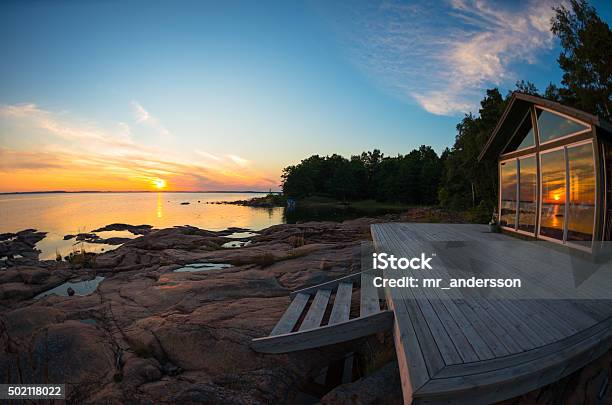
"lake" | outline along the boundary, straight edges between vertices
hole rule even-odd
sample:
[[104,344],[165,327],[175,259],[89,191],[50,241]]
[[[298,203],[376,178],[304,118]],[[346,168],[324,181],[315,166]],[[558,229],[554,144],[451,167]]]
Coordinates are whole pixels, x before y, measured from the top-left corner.
[[[36,245],[42,252],[39,259],[54,259],[57,251],[64,256],[77,249],[84,247],[86,251],[97,252],[109,250],[119,247],[102,244],[82,243],[75,244],[75,239],[63,241],[63,235],[85,233],[112,223],[124,223],[133,225],[148,224],[158,229],[181,225],[190,225],[209,230],[220,230],[232,227],[238,227],[258,230],[284,222],[283,208],[258,208],[226,204],[206,204],[213,202],[242,200],[265,195],[254,193],[164,193],[51,193],[31,194],[0,195],[0,233],[21,231],[30,227],[47,233],[47,237]],[[102,237],[136,237],[127,231],[110,231],[98,233]]]

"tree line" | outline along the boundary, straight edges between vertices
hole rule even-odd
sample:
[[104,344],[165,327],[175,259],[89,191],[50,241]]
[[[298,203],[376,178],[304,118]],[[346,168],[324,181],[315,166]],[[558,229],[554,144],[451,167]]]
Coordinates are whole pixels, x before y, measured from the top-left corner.
[[[282,187],[284,195],[295,198],[314,196],[328,197],[344,201],[363,199],[419,205],[439,204],[450,209],[474,209],[491,214],[496,205],[497,187],[497,163],[493,161],[478,162],[478,156],[505,108],[512,92],[503,96],[497,87],[486,91],[477,114],[466,114],[456,127],[457,131],[454,144],[439,155],[429,146],[424,145],[405,154],[385,156],[377,149],[346,158],[336,154],[329,156],[314,155],[282,170]],[[533,83],[522,81],[516,83],[516,91],[543,97],[610,119],[612,110],[612,30],[597,14],[595,9],[583,0],[571,0],[569,7],[561,6],[555,9],[556,13],[551,23],[551,31],[559,38],[562,49],[557,61],[563,73],[560,87],[551,83],[542,94]]]

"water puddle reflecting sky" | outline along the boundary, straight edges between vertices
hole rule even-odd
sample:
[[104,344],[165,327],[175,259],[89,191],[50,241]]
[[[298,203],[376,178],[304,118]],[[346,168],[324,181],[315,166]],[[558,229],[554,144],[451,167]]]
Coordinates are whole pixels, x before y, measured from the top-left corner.
[[100,276],[93,278],[95,279],[76,282],[67,282],[60,285],[54,288],[39,294],[33,298],[38,299],[46,297],[46,296],[55,295],[67,297],[69,296],[68,292],[68,288],[72,288],[75,292],[74,296],[75,295],[82,296],[91,295],[97,288],[100,283],[106,277]]

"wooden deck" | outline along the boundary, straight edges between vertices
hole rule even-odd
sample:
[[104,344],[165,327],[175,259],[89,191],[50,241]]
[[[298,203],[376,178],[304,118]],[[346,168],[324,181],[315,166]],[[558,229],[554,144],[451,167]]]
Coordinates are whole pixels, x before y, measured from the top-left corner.
[[[580,299],[519,299],[510,292],[508,298],[490,297],[474,289],[433,289],[426,293],[420,288],[385,288],[388,307],[394,311],[394,336],[405,403],[489,403],[515,397],[557,380],[586,365],[612,347],[612,300],[601,299],[600,291],[582,289]],[[403,257],[414,257],[431,248],[431,242],[467,243],[517,240],[507,235],[489,233],[487,226],[462,224],[393,224],[374,224],[371,229],[376,251]],[[549,248],[545,244],[525,241],[518,248],[502,253],[493,251],[483,258],[481,253],[472,259],[489,270],[513,273],[527,282],[532,281],[557,292],[571,287],[565,275],[556,275],[561,263],[567,261],[567,253]],[[437,261],[432,270],[401,270],[401,276],[448,278],[472,258],[451,256]],[[398,272],[384,271],[385,278],[398,277]],[[444,255],[446,250],[439,249],[437,256]]]

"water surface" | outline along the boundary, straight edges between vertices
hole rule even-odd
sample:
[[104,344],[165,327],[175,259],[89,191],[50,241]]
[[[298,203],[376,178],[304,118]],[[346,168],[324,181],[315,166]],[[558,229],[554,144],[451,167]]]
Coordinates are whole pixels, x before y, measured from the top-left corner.
[[69,297],[68,288],[72,288],[77,296],[84,296],[92,294],[97,288],[100,283],[106,277],[100,276],[93,278],[95,279],[76,282],[67,282],[45,292],[41,293],[34,297],[34,299],[39,299],[51,295],[55,295]]
[[[119,247],[104,244],[76,243],[74,239],[63,241],[63,235],[85,233],[112,223],[125,223],[133,225],[148,224],[158,229],[181,225],[190,225],[209,230],[221,230],[231,227],[237,227],[258,230],[283,222],[283,208],[260,208],[223,204],[207,204],[207,202],[243,200],[262,195],[249,193],[70,193],[42,194],[0,195],[0,232],[14,232],[29,228],[34,228],[48,233],[47,237],[36,245],[42,252],[40,259],[55,259],[56,251],[64,257],[74,250],[84,249],[91,252],[107,251]],[[106,238],[111,236],[130,237],[130,232],[100,232],[99,236]]]

